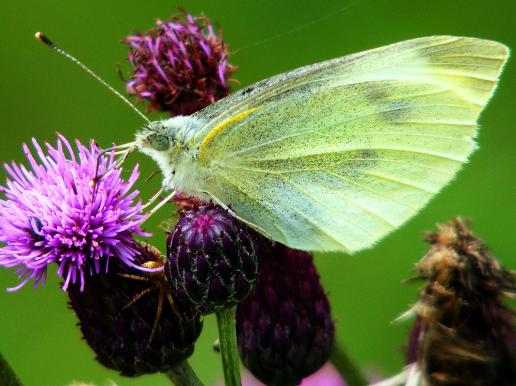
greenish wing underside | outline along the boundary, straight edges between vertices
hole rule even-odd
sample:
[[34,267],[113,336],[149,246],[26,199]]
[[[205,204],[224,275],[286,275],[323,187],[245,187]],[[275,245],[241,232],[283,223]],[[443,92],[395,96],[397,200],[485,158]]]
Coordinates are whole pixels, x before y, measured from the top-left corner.
[[[210,169],[211,177],[204,188],[217,201],[231,207],[238,216],[262,229],[274,239],[291,247],[306,250],[338,250],[352,252],[368,247],[411,217],[456,174],[475,147],[476,120],[492,93],[507,55],[507,49],[499,43],[471,38],[429,37],[409,41],[303,68],[259,83],[201,111],[198,116],[211,121],[198,133],[199,160]],[[239,114],[244,118],[227,121]]]

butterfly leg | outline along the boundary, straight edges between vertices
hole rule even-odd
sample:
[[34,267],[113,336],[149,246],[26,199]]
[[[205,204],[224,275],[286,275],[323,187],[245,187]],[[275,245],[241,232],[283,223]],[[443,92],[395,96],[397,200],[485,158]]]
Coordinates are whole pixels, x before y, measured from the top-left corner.
[[134,143],[132,144],[128,144],[131,145],[127,150],[120,152],[119,151],[119,155],[122,155],[121,159],[115,164],[115,168],[117,168],[121,167],[124,162],[126,161],[129,156],[136,148],[135,144]]
[[146,209],[148,207],[154,202],[158,199],[165,189],[165,188],[163,185],[158,191],[158,192],[153,195],[149,200],[142,208],[142,209]]
[[174,198],[174,197],[177,193],[178,192],[174,191],[161,201],[148,212],[147,213],[147,219],[160,209],[160,208]]

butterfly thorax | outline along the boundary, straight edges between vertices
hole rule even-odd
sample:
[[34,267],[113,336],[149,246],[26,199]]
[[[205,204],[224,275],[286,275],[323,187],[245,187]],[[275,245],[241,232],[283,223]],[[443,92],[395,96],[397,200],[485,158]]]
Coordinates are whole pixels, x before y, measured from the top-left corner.
[[136,139],[138,150],[149,156],[157,162],[163,175],[163,184],[166,188],[200,198],[207,198],[198,190],[202,190],[203,182],[207,177],[205,168],[201,167],[196,160],[196,146],[194,140],[194,136],[202,126],[202,122],[196,118],[184,116],[178,116],[166,120],[153,122],[136,135]]

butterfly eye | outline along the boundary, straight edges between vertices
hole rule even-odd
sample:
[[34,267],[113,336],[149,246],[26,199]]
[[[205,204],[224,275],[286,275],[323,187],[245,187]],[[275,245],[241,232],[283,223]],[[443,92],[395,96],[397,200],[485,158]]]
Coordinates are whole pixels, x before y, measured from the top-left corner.
[[160,151],[165,151],[169,149],[170,143],[168,137],[167,137],[163,135],[156,135],[151,137],[153,138],[149,138],[149,141],[151,145],[155,150]]

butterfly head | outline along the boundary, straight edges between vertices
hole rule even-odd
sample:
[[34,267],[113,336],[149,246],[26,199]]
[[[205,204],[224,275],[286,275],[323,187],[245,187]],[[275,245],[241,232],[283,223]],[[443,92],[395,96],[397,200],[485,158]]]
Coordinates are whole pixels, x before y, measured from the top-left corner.
[[170,119],[152,122],[146,126],[141,131],[136,134],[136,138],[135,145],[137,149],[146,154],[152,156],[158,153],[167,152],[167,153],[187,148],[190,140],[201,125],[199,121],[195,118],[187,116],[177,116]]
[[200,123],[196,118],[185,116],[177,116],[166,120],[151,122],[136,134],[134,146],[140,152],[150,157],[157,162],[164,176],[169,177],[174,175],[177,168],[181,161],[191,156],[192,140],[194,135],[200,127]]
[[135,144],[138,149],[139,150],[144,153],[150,155],[157,152],[167,152],[175,142],[175,133],[164,123],[167,121],[153,121],[136,134],[136,139]]

